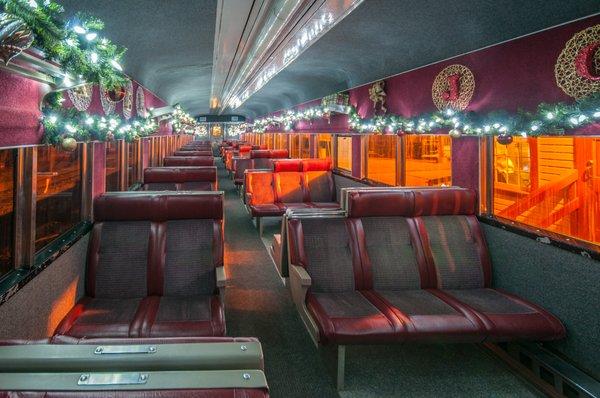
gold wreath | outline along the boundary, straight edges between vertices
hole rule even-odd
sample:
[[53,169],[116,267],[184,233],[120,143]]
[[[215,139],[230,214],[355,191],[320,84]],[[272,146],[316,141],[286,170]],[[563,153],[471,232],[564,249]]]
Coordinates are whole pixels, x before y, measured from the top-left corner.
[[[454,64],[443,69],[435,78],[432,87],[432,98],[434,103],[439,110],[450,108],[457,110],[462,110],[466,109],[470,102],[475,89],[475,81],[474,76],[470,69],[465,66],[458,64]],[[457,74],[460,76],[459,85],[460,83],[459,99],[451,101],[443,99],[443,93],[447,92],[449,88],[448,83],[448,77]]]
[[[600,81],[591,80],[579,74],[576,67],[575,60],[583,48],[600,40],[600,23],[577,33],[567,42],[565,47],[560,54],[555,65],[555,75],[557,85],[568,95],[575,98],[580,98],[585,97],[593,93],[600,91]],[[596,70],[600,70],[600,51],[596,51],[594,55],[594,66]]]

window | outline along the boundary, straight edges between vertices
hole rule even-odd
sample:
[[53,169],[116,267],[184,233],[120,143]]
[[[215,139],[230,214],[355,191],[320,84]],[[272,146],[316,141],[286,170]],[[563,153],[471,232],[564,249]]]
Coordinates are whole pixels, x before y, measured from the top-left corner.
[[282,149],[287,150],[288,148],[288,134],[282,133],[276,133],[275,136],[275,148],[278,149]]
[[352,137],[348,136],[336,136],[337,151],[336,168],[349,172],[352,172]]
[[81,220],[81,158],[82,144],[79,144],[76,150],[72,152],[63,151],[51,146],[41,146],[37,148],[37,161],[36,190],[37,194],[36,205],[36,233],[35,250],[38,251],[72,227]]
[[119,191],[119,173],[118,150],[118,141],[110,141],[106,143],[106,171],[105,192]]
[[446,135],[404,135],[405,144],[406,158],[404,165],[405,167],[405,186],[430,186],[451,185],[452,181],[451,174],[451,137]]
[[316,157],[320,159],[326,159],[332,157],[332,138],[331,134],[317,134],[317,146]]
[[311,156],[310,151],[310,147],[311,135],[309,134],[300,134],[300,152],[299,157],[302,158],[310,158]]
[[589,242],[597,249],[600,244],[600,210],[598,206],[598,198],[600,194],[600,139],[592,137],[542,137],[532,138],[514,137],[513,142],[507,146],[494,141],[493,168],[493,196],[492,212],[496,216]]
[[270,133],[268,133],[267,135],[266,133],[265,144],[267,145],[267,149],[274,149],[274,134]]
[[368,135],[366,163],[367,167],[367,178],[372,181],[378,182],[393,186],[397,184],[396,179],[396,174],[397,167],[396,163],[397,143],[397,135]]
[[0,150],[0,278],[13,268],[13,240],[14,232],[13,228],[14,222],[15,158],[16,154],[16,150],[10,149],[6,150]]
[[[128,185],[130,186],[138,182],[140,153],[140,140],[136,140],[133,142],[127,143],[128,153],[127,163],[128,165]],[[173,149],[174,143],[173,137],[169,137],[169,144]],[[174,152],[170,152],[171,155]]]
[[300,135],[298,134],[288,134],[290,142],[290,158],[300,158]]

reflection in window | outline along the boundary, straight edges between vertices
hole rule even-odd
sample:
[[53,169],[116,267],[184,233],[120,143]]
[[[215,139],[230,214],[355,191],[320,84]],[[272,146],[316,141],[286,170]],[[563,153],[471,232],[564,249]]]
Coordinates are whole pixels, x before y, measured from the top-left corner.
[[72,152],[63,151],[51,146],[43,146],[38,148],[37,161],[37,190],[36,213],[36,237],[35,248],[37,252],[81,220],[81,174],[80,165],[81,143],[76,150]]
[[275,136],[275,149],[282,149],[287,150],[288,148],[288,139],[289,135],[284,133],[276,133]]
[[16,150],[8,149],[10,150],[0,150],[0,278],[12,269],[13,261],[13,246],[14,198],[15,176],[15,154]]
[[317,148],[316,157],[320,159],[326,159],[332,157],[332,138],[331,134],[317,134]]
[[107,141],[106,144],[106,184],[105,191],[108,192],[118,191],[119,189],[118,148],[118,141]]
[[346,136],[336,137],[337,151],[336,168],[343,170],[350,172],[352,171],[352,137]]
[[[128,157],[127,161],[128,165],[128,185],[130,186],[138,182],[139,159],[140,159],[139,153],[140,151],[140,140],[136,140],[133,142],[127,143],[128,151]],[[172,149],[175,143],[173,139],[174,137],[169,137],[169,145],[171,149],[169,152],[169,156],[174,152]]]
[[600,139],[592,137],[545,137],[531,138],[515,137],[510,145],[503,145],[494,140],[494,163],[493,213],[497,216],[590,242],[597,246],[600,242],[600,214],[598,198],[600,194]]
[[451,185],[452,181],[451,172],[451,137],[446,135],[405,135],[406,160],[405,164],[406,186],[430,186]]
[[310,138],[311,138],[310,134],[300,134],[300,158],[310,158]]
[[367,178],[373,181],[383,183],[389,185],[396,185],[396,163],[397,135],[368,135],[367,167]]
[[293,158],[300,158],[300,135],[298,134],[288,134],[290,142],[290,157]]

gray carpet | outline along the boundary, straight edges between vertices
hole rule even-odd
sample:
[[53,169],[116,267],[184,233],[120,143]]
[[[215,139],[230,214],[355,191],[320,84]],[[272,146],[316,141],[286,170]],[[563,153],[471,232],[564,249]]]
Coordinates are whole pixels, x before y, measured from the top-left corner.
[[227,334],[231,336],[253,336],[259,338],[264,349],[266,374],[272,398],[317,397],[533,397],[541,396],[531,386],[509,371],[507,366],[476,345],[438,345],[352,346],[347,348],[346,389],[338,394],[335,388],[335,353],[333,349],[315,347],[298,316],[288,291],[277,274],[263,242],[270,242],[268,235],[278,230],[276,223],[270,222],[265,231],[266,238],[261,239],[224,169],[219,167],[219,188],[225,191],[225,230],[226,242],[225,265],[232,282],[226,293],[226,310]]

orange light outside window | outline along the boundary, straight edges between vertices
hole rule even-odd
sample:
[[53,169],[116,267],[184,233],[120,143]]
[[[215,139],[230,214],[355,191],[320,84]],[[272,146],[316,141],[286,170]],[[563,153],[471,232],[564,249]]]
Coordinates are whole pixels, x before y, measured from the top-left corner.
[[352,137],[344,136],[337,136],[336,139],[337,150],[336,167],[339,169],[350,172],[352,171]]
[[317,134],[317,146],[316,157],[320,159],[326,159],[332,157],[332,138],[331,134]]
[[76,150],[72,152],[63,151],[51,146],[38,146],[37,163],[36,238],[35,247],[37,252],[81,220],[81,172],[80,168],[82,144],[79,144]]
[[405,186],[433,186],[452,185],[451,160],[451,137],[446,135],[404,135],[404,140],[406,157],[405,164]]
[[0,276],[10,271],[13,265],[13,232],[14,212],[15,164],[15,155],[16,149],[0,150]]
[[288,134],[290,142],[290,158],[300,158],[300,135],[298,134]]
[[310,158],[310,141],[311,135],[309,134],[300,134],[300,158]]
[[597,250],[600,243],[600,210],[598,205],[600,193],[600,138],[590,137],[515,137],[510,145],[503,145],[494,140],[493,169],[493,207],[492,211],[495,216],[582,240],[589,243]]
[[378,182],[393,186],[396,185],[396,171],[397,135],[369,135],[367,145],[367,178],[372,181]]

